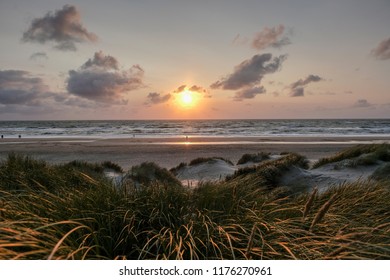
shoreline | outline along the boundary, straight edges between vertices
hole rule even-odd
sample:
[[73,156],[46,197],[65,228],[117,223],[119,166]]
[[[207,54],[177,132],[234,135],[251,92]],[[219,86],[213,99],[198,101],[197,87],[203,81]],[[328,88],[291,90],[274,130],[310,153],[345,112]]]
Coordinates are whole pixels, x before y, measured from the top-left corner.
[[183,137],[154,138],[88,138],[83,137],[73,138],[8,138],[0,139],[0,160],[4,160],[10,152],[23,154],[55,164],[68,162],[74,160],[81,160],[91,162],[111,161],[120,165],[126,170],[143,162],[154,162],[162,167],[171,168],[176,166],[182,162],[188,162],[199,157],[222,157],[235,162],[245,153],[255,153],[264,152],[274,154],[279,154],[283,152],[291,152],[298,153],[313,161],[323,157],[332,155],[344,149],[358,144],[381,143],[390,142],[390,137],[382,136],[331,137],[324,136],[318,137],[311,136],[283,137],[265,137],[191,137],[187,139]]
[[16,137],[7,137],[0,139],[0,143],[21,142],[29,141],[30,142],[76,142],[111,141],[116,142],[125,141],[129,143],[139,143],[143,142],[148,143],[163,143],[192,141],[197,142],[208,142],[212,143],[217,142],[292,142],[349,142],[353,141],[358,142],[386,141],[390,141],[390,135],[355,135],[351,136],[339,135],[293,135],[285,136],[281,135],[247,136],[222,136],[188,135],[187,139],[185,135],[183,136],[145,136],[132,137],[128,136],[124,137],[108,137],[86,136],[70,136],[48,137],[24,137],[20,138]]

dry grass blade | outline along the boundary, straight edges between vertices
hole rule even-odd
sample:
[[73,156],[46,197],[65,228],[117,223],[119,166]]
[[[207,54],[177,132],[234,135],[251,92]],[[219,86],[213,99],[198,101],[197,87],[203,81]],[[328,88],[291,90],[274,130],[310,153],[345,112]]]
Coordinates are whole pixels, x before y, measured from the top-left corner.
[[48,255],[48,260],[54,259],[53,258],[54,256],[57,251],[60,247],[63,242],[64,242],[66,238],[74,232],[78,230],[83,228],[87,228],[86,226],[82,225],[81,225],[74,228],[65,234],[57,243],[52,250],[49,256]]
[[256,225],[253,225],[249,239],[248,244],[247,246],[245,256],[246,254],[246,258],[250,258],[251,253],[253,248],[254,238],[255,234],[255,230],[257,229]]
[[325,203],[324,203],[322,207],[321,207],[313,220],[309,230],[312,231],[313,227],[317,224],[320,223],[323,218],[328,211],[330,207],[336,199],[337,197],[337,193],[336,193],[332,195],[332,197]]
[[342,245],[338,248],[324,257],[324,259],[333,259],[342,257],[341,253],[343,253],[348,250],[352,243],[347,243]]
[[303,219],[305,219],[310,210],[312,206],[316,195],[318,191],[318,189],[316,188],[314,188],[313,191],[305,205],[303,215]]
[[226,237],[228,241],[230,249],[230,251],[232,255],[232,259],[236,259],[234,251],[234,247],[233,247],[231,235],[220,226],[218,226],[218,230],[219,232],[224,234]]
[[289,254],[293,259],[297,260],[297,258],[293,253],[289,247],[287,247],[287,245],[283,242],[278,242],[278,244],[284,248]]

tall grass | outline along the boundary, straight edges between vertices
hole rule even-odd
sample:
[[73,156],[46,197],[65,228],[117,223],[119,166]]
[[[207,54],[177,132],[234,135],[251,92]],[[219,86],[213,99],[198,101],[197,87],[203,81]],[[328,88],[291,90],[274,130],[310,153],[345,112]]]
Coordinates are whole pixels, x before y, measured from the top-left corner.
[[339,162],[343,160],[351,160],[346,164],[350,167],[354,167],[360,165],[371,165],[376,163],[379,161],[390,161],[390,144],[385,143],[383,144],[372,144],[358,145],[344,150],[337,154],[333,156],[321,159],[314,163],[313,168],[317,168],[326,164],[330,163]]
[[149,181],[138,186],[128,185],[122,188],[114,187],[110,181],[87,165],[52,165],[26,157],[11,155],[0,167],[0,259],[390,259],[390,186],[388,181],[376,182],[358,182],[334,187],[323,193],[309,193],[289,197],[282,188],[268,189],[268,184],[291,163],[304,164],[305,160],[296,155],[263,167],[235,177],[225,182],[205,183],[193,190],[159,180]]
[[262,153],[252,154],[245,154],[237,161],[237,165],[248,163],[257,163],[270,159],[270,155],[269,153],[261,152]]
[[305,169],[308,168],[308,160],[303,156],[294,153],[290,153],[276,160],[266,161],[256,166],[243,168],[238,170],[231,176],[227,176],[226,181],[234,184],[238,184],[244,186],[255,186],[256,188],[263,187],[273,188],[277,186],[280,178],[283,173],[287,171],[293,166],[297,166]]

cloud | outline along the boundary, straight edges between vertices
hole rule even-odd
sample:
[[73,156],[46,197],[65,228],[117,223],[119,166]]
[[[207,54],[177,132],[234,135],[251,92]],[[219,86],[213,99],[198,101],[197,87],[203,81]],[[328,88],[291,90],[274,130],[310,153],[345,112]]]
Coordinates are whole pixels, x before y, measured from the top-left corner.
[[232,41],[232,44],[235,45],[246,45],[248,43],[249,39],[245,37],[243,37],[239,34],[238,33]]
[[284,25],[281,24],[279,25],[271,28],[265,27],[262,31],[255,34],[252,40],[252,46],[254,49],[261,50],[269,47],[278,48],[279,48],[286,45],[291,44],[290,40],[287,36],[283,36],[285,29]]
[[204,94],[205,99],[206,98],[210,98],[211,96],[208,91],[208,90],[201,86],[195,85],[193,85],[190,87],[186,85],[182,85],[173,91],[173,94],[178,94],[182,92],[187,90],[193,92],[201,94]]
[[361,100],[357,100],[353,106],[353,107],[358,108],[367,108],[372,106],[374,106],[365,99],[359,99]]
[[127,70],[115,70],[118,65],[117,61],[114,57],[105,55],[101,52],[95,53],[94,58],[89,60],[81,66],[79,70],[70,70],[67,82],[67,88],[68,92],[74,95],[91,100],[103,103],[114,104],[126,104],[127,100],[124,98],[124,94],[128,92],[139,88],[143,86],[143,81],[144,71],[139,65],[135,65]]
[[204,88],[200,86],[194,85],[193,86],[189,88],[189,91],[201,93],[207,93],[207,90]]
[[299,88],[295,88],[291,89],[290,96],[293,97],[299,97],[304,96],[304,88],[302,87],[297,87]]
[[179,86],[175,91],[174,89],[173,93],[180,93],[186,89],[187,85],[183,85]]
[[317,82],[323,80],[322,78],[316,75],[312,75],[312,74],[308,76],[303,80],[301,79],[295,82],[291,85],[291,87],[296,88],[296,87],[305,86],[310,83],[313,82]]
[[98,51],[100,52],[95,52],[93,59],[90,59],[81,66],[82,69],[85,69],[93,67],[100,67],[106,69],[111,69],[118,70],[119,68],[119,64],[116,58],[113,57],[109,55],[104,55],[102,51]]
[[44,52],[35,52],[37,53],[33,53],[30,57],[30,60],[47,59],[48,59],[48,57],[46,53]]
[[213,83],[210,87],[213,89],[238,90],[235,94],[234,99],[237,101],[254,98],[258,94],[265,93],[265,88],[260,84],[265,75],[273,73],[281,69],[282,64],[287,57],[287,55],[281,55],[281,56],[272,58],[272,54],[267,53],[253,56],[251,59],[244,61],[235,67],[233,73]]
[[46,97],[50,95],[48,87],[44,83],[41,78],[33,77],[30,73],[26,71],[16,70],[7,70],[1,71],[0,69],[0,104],[7,105],[39,105],[40,101],[40,98]]
[[149,105],[154,104],[152,105],[164,103],[168,101],[171,97],[171,94],[167,94],[162,96],[160,93],[152,92],[153,93],[149,93],[147,97],[148,100],[145,104],[145,105]]
[[371,51],[372,55],[374,55],[377,59],[384,60],[390,59],[390,38],[388,38],[379,43],[377,47]]
[[209,86],[213,89],[238,90],[254,86],[260,83],[264,76],[268,74],[273,73],[279,70],[283,62],[287,56],[282,54],[281,56],[272,58],[272,54],[266,53],[267,54],[255,55],[250,59],[244,61],[235,67],[233,73],[213,83],[213,84]]
[[258,87],[255,87],[241,90],[235,93],[234,100],[238,101],[242,101],[244,99],[251,99],[255,97],[256,95],[261,94],[266,92],[265,88],[262,86]]
[[314,82],[318,82],[324,80],[324,79],[319,76],[310,74],[312,75],[308,75],[305,79],[301,79],[293,83],[289,86],[290,90],[290,96],[293,97],[297,97],[304,96],[304,88],[310,83]]
[[22,41],[27,42],[34,42],[43,44],[47,42],[54,42],[57,49],[65,51],[73,51],[77,50],[76,43],[91,42],[97,41],[97,36],[93,33],[89,32],[82,24],[79,12],[75,6],[65,5],[61,10],[57,10],[53,13],[49,12],[43,17],[34,19],[28,29],[28,30],[23,33]]

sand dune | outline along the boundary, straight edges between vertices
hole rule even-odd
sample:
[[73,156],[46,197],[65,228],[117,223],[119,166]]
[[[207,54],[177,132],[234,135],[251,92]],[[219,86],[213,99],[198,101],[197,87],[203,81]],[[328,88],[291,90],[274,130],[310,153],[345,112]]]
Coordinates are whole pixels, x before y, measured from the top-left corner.
[[[320,192],[326,191],[329,187],[336,186],[341,184],[355,182],[361,180],[368,180],[375,171],[388,163],[379,160],[372,164],[364,165],[355,165],[351,164],[352,159],[344,159],[342,160],[326,164],[316,168],[305,169],[294,165],[289,167],[278,180],[278,186],[284,187],[288,187],[294,191],[309,191],[314,188],[318,188]],[[211,158],[206,161],[195,165],[185,165],[180,167],[176,172],[177,178],[186,186],[196,186],[199,182],[224,180],[226,176],[234,174],[234,172],[242,168],[250,166],[258,166],[262,163],[257,163],[249,162],[243,165],[234,165],[221,159]],[[270,161],[283,157],[279,155],[270,155]],[[363,153],[360,158],[369,155]]]
[[[75,160],[81,160],[89,162],[95,162],[112,161],[122,166],[125,171],[144,162],[153,162],[164,168],[172,168],[182,162],[189,162],[197,157],[215,158],[209,161],[194,165],[187,165],[177,170],[177,177],[184,185],[195,186],[200,182],[224,180],[226,176],[230,175],[239,169],[255,163],[248,163],[244,165],[231,164],[215,157],[222,157],[236,163],[241,156],[246,153],[271,153],[271,160],[280,157],[281,152],[294,152],[304,156],[313,162],[321,158],[331,156],[348,148],[354,147],[358,143],[372,143],[385,142],[389,140],[384,138],[326,138],[305,137],[285,138],[259,138],[242,137],[238,138],[197,138],[195,142],[189,142],[184,139],[169,138],[137,139],[35,139],[5,140],[0,143],[0,159],[5,159],[10,152],[14,152],[45,160],[51,163],[63,163]],[[378,168],[384,164],[379,161],[372,165],[350,167],[347,160],[327,164],[315,169],[304,169],[293,166],[279,178],[278,186],[286,186],[297,189],[309,189],[315,187],[324,190],[331,186],[354,181],[367,179]]]
[[372,166],[362,166],[354,168],[348,167],[338,168],[336,164],[329,164],[319,168],[306,170],[298,167],[291,167],[291,169],[283,175],[279,182],[280,186],[286,186],[300,190],[309,190],[315,187],[321,192],[326,191],[330,187],[339,185],[345,183],[349,183],[361,180],[367,180],[377,168],[381,167],[385,163],[379,163]]
[[199,182],[210,181],[216,181],[225,179],[226,176],[234,173],[238,168],[238,167],[227,162],[221,159],[214,158],[209,160],[206,162],[194,165],[188,166],[183,166],[182,168],[178,169],[176,177],[181,181],[183,185],[188,186],[196,186]]

